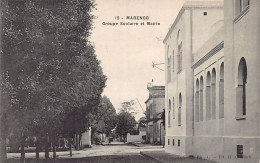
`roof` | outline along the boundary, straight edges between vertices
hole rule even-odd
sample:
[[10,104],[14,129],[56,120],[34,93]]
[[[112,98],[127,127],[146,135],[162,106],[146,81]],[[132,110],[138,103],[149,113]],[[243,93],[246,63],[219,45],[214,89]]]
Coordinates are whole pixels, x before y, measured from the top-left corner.
[[199,8],[203,9],[208,8],[223,8],[224,4],[223,1],[186,1],[182,7],[173,23],[168,32],[163,41],[164,44],[172,32],[174,28],[179,21],[179,20],[186,9],[187,10],[193,9],[195,8]]

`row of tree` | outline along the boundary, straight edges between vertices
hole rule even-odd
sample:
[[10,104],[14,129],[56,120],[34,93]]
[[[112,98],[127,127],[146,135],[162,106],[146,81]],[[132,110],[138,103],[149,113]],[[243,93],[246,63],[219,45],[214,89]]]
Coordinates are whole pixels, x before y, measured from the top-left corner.
[[25,158],[24,150],[25,140],[28,136],[36,137],[36,157],[39,158],[39,149],[41,144],[45,146],[45,158],[49,158],[49,145],[50,139],[53,143],[54,158],[56,157],[55,150],[55,143],[59,135],[65,135],[80,134],[88,128],[93,120],[93,116],[89,116],[99,107],[102,92],[105,86],[106,81],[106,77],[103,73],[100,63],[97,59],[93,45],[89,41],[89,36],[91,35],[92,23],[94,17],[91,13],[95,6],[93,0],[1,0],[1,49],[0,53],[1,57],[1,76],[0,74],[1,88],[0,131],[0,159],[6,159],[6,138],[19,137],[21,149],[22,159]]
[[[97,110],[94,115],[95,116],[92,127],[92,134],[93,134],[97,133],[104,134],[108,137],[117,137],[121,138],[121,140],[125,141],[126,139],[127,133],[129,133],[137,129],[137,123],[134,116],[133,117],[134,107],[133,109],[134,102],[133,100],[121,103],[121,106],[118,114],[116,114],[116,111],[109,99],[105,96],[103,96],[101,100],[101,102]],[[112,130],[113,130],[115,135],[110,135],[113,134]],[[93,137],[95,135],[92,135],[92,140],[94,140]]]

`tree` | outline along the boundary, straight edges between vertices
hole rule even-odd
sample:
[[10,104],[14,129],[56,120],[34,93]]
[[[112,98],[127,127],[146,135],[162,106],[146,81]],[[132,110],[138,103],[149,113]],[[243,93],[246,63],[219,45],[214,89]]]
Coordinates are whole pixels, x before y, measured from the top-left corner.
[[101,100],[99,105],[94,115],[95,115],[94,123],[92,126],[92,135],[96,132],[104,134],[106,134],[107,137],[110,136],[111,132],[111,130],[115,128],[116,124],[116,111],[113,105],[107,96],[104,95]]
[[[93,0],[67,0],[63,1],[59,0],[55,1],[51,0],[22,0],[18,1],[4,0],[1,3],[2,10],[1,11],[3,25],[1,31],[3,31],[1,35],[2,50],[0,51],[2,60],[1,69],[1,92],[3,95],[1,101],[5,101],[4,107],[0,114],[1,126],[1,137],[0,141],[2,154],[5,150],[5,139],[9,133],[8,129],[16,129],[20,131],[14,132],[25,136],[36,136],[45,135],[47,141],[51,137],[54,142],[58,134],[62,133],[64,119],[73,114],[81,113],[79,123],[85,125],[77,125],[77,132],[83,132],[87,124],[86,115],[95,109],[99,102],[106,80],[99,62],[96,57],[94,48],[88,40],[92,26],[92,21],[93,17],[90,13],[94,6]],[[46,146],[46,156],[48,159],[48,146]]]
[[146,117],[141,117],[138,122],[139,127],[146,127],[147,123],[147,121]]
[[134,129],[135,129],[137,123],[135,119],[131,114],[132,113],[124,112],[120,112],[118,116],[117,117],[117,121],[118,121],[117,125],[116,130],[118,134],[118,135],[122,137],[125,143],[126,139],[127,133]]
[[120,111],[125,112],[132,113],[136,113],[136,112],[133,106],[135,105],[135,100],[132,100],[128,101],[121,103],[121,106]]

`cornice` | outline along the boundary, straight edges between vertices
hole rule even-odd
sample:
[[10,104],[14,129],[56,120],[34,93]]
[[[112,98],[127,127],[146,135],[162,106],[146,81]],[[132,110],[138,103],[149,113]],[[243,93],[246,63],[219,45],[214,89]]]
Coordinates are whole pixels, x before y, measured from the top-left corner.
[[203,57],[195,63],[193,64],[191,68],[195,69],[196,68],[202,64],[207,60],[210,58],[222,49],[224,48],[224,41],[223,41],[220,43],[210,51]]
[[169,30],[163,41],[164,45],[165,44],[170,35],[174,29],[174,28],[179,21],[179,20],[184,12],[185,10],[200,9],[223,9],[223,2],[217,1],[204,1],[206,2],[200,1],[196,1],[194,2],[186,2],[181,9],[178,14],[172,25]]

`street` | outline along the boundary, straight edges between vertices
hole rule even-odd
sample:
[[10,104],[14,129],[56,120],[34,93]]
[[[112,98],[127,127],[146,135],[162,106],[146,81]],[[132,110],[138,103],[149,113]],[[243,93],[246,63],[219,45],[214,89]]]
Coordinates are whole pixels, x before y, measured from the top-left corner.
[[[79,163],[84,162],[96,162],[100,163],[115,162],[127,162],[132,163],[132,162],[136,163],[149,162],[153,163],[154,161],[148,158],[141,155],[140,156],[140,151],[153,151],[160,150],[164,149],[160,146],[148,146],[138,147],[133,145],[125,144],[124,144],[120,142],[117,142],[110,145],[104,144],[106,145],[93,145],[92,148],[87,148],[81,151],[73,151],[73,154],[71,158],[69,155],[69,151],[59,152],[57,152],[58,159],[55,162],[57,163],[63,163],[63,162],[67,163],[74,162]],[[18,153],[8,153],[8,159],[7,163],[15,163],[20,162],[19,157],[20,159],[20,154]],[[26,153],[26,163],[31,163],[36,162],[35,157],[35,153]],[[48,161],[43,159],[44,157],[44,152],[41,152],[40,155],[41,161],[39,162],[54,162],[52,159]],[[52,152],[50,152],[50,157],[52,157]]]

